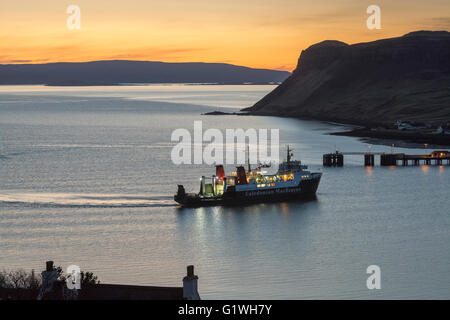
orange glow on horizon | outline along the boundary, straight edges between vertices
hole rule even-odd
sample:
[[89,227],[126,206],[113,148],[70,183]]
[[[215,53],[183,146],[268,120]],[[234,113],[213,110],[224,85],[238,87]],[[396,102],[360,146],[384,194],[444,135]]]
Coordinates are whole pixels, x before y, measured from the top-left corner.
[[69,30],[66,25],[68,5],[74,3],[67,1],[45,0],[37,2],[17,0],[0,3],[0,64],[17,63],[80,62],[96,60],[143,60],[173,62],[222,62],[258,68],[265,68],[292,71],[296,66],[300,52],[315,43],[329,39],[339,40],[349,43],[356,43],[397,36],[420,29],[437,30],[450,30],[450,18],[443,16],[442,12],[450,12],[450,2],[441,0],[422,1],[410,0],[407,5],[385,0],[377,1],[381,8],[382,30],[368,30],[366,24],[368,3],[348,0],[337,3],[331,0],[325,0],[315,4],[305,0],[281,0],[276,2],[268,0],[249,0],[245,2],[234,0],[225,2],[201,0],[143,1],[138,0],[118,1],[94,1],[80,0],[74,1],[81,8],[81,30]]

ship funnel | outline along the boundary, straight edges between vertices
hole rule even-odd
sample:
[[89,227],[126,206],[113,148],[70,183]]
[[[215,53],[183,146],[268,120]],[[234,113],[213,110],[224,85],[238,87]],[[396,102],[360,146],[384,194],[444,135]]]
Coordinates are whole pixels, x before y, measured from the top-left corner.
[[236,184],[239,185],[243,185],[248,184],[245,169],[243,166],[239,166],[238,168],[237,166],[237,180]]
[[219,180],[221,180],[225,177],[225,173],[223,165],[217,165],[216,168],[216,175]]

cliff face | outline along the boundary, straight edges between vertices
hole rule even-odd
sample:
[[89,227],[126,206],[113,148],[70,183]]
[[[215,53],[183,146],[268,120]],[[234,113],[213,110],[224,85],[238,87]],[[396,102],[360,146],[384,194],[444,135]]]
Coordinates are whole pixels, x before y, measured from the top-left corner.
[[325,41],[314,45],[301,52],[297,67],[293,74],[274,90],[253,106],[245,110],[255,114],[274,115],[318,119],[360,124],[390,124],[397,119],[435,123],[450,120],[450,33],[444,31],[438,32],[420,31],[407,34],[401,37],[351,45],[336,41]]

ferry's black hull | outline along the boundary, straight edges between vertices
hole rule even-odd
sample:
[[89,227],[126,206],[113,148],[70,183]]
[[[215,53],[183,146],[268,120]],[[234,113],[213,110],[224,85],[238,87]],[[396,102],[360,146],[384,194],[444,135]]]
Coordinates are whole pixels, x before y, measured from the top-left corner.
[[186,195],[181,197],[177,195],[173,199],[184,207],[222,206],[237,206],[256,203],[279,202],[302,200],[314,198],[321,179],[321,173],[313,174],[313,178],[308,180],[302,180],[299,185],[295,187],[274,189],[251,191],[243,191],[239,192],[227,191],[223,196],[206,198],[195,196],[190,196]]

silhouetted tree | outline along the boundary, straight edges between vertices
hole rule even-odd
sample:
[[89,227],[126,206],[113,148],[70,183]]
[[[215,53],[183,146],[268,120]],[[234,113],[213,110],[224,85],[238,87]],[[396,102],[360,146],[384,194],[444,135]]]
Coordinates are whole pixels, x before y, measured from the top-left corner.
[[81,271],[81,287],[98,284],[101,282],[99,280],[98,282],[98,277],[96,276],[91,272],[85,272]]

